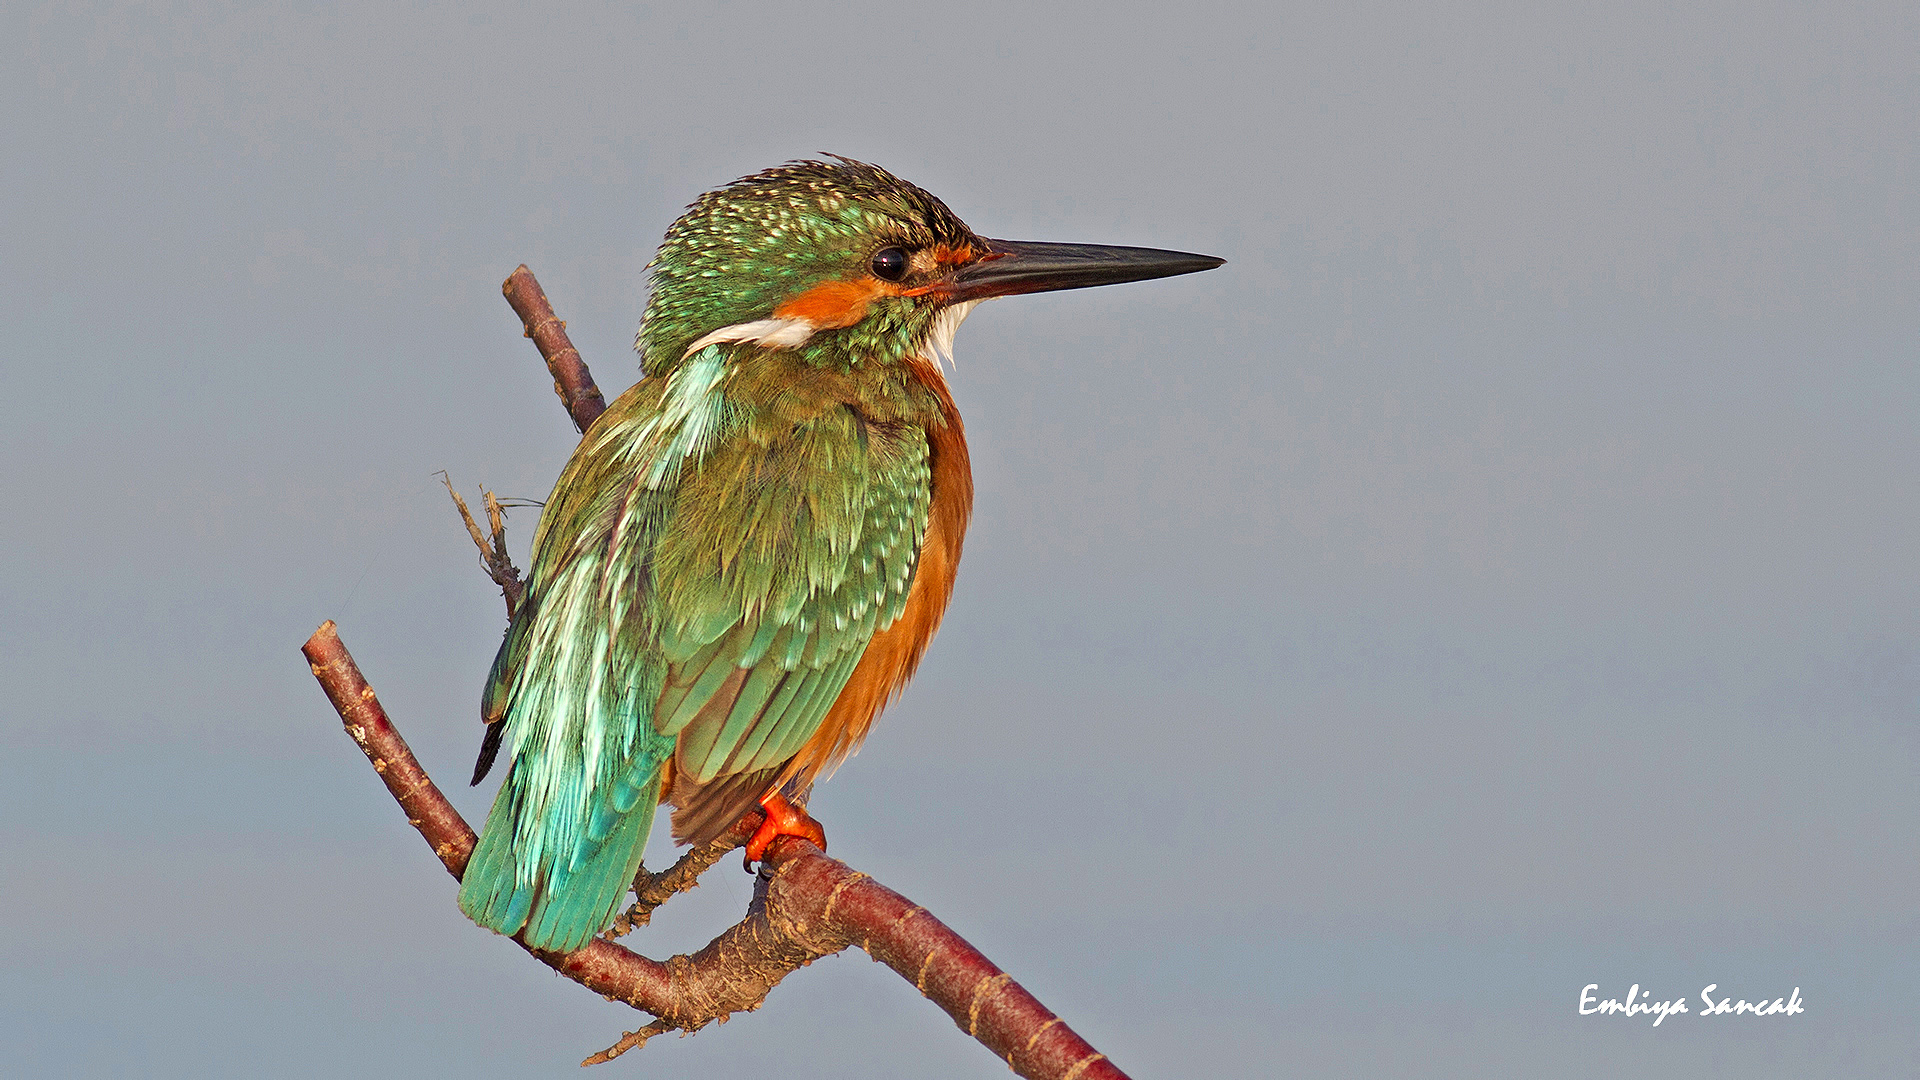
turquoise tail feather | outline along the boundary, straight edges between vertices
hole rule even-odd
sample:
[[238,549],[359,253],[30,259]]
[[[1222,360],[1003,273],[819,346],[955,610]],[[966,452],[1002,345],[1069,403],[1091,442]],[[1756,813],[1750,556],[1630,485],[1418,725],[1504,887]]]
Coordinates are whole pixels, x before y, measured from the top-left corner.
[[559,952],[581,948],[612,922],[622,908],[641,861],[658,802],[660,770],[656,767],[647,781],[632,792],[630,808],[605,824],[604,840],[586,846],[570,859],[550,847],[530,873],[522,873],[514,836],[525,794],[511,773],[504,782],[463,877],[459,897],[459,908],[478,924],[508,936],[518,935],[530,947]]

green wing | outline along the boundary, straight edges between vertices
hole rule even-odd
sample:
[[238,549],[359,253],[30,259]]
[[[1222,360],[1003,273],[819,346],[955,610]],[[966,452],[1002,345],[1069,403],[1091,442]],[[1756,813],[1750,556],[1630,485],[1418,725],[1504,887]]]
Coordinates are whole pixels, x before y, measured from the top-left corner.
[[[507,932],[538,925],[569,877],[614,881],[639,852],[606,852],[610,840],[632,844],[639,816],[651,820],[662,761],[672,753],[678,765],[676,835],[697,842],[717,834],[757,801],[774,774],[818,730],[876,630],[892,624],[904,607],[927,522],[931,477],[926,435],[917,425],[871,425],[836,400],[771,416],[725,396],[726,357],[714,346],[623,395],[581,443],[541,517],[528,596],[496,660],[482,704],[488,720],[502,719],[510,770],[473,860],[495,884],[463,883],[462,905],[476,920]],[[622,899],[626,881],[610,899],[574,904],[590,914]]]
[[462,880],[460,906],[475,922],[538,947],[562,952],[582,946],[614,917],[637,870],[658,800],[661,766],[672,754],[673,740],[655,731],[651,715],[667,670],[663,661],[621,634],[617,614],[633,606],[634,597],[610,588],[621,569],[607,557],[618,539],[658,527],[670,492],[602,482],[609,463],[660,452],[671,387],[644,383],[625,394],[584,439],[550,497],[535,538],[535,557],[527,592],[490,671],[481,709],[490,729],[477,772],[485,770],[491,747],[505,749],[509,768]]
[[872,425],[838,402],[797,422],[768,420],[742,409],[710,452],[681,478],[669,526],[654,539],[652,634],[668,666],[654,717],[656,730],[677,739],[676,836],[698,843],[723,830],[763,794],[770,777],[740,784],[713,784],[728,777],[755,778],[786,763],[815,734],[876,632],[900,617],[927,525],[932,479],[926,434],[916,425]]

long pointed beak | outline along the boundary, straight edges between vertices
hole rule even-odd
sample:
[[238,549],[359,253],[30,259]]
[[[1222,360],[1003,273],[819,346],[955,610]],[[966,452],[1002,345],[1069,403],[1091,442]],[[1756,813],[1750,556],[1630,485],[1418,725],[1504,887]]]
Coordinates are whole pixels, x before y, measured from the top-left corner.
[[990,255],[966,267],[937,287],[938,294],[957,302],[1028,293],[1094,287],[1213,270],[1226,260],[1206,255],[1138,247],[988,240]]

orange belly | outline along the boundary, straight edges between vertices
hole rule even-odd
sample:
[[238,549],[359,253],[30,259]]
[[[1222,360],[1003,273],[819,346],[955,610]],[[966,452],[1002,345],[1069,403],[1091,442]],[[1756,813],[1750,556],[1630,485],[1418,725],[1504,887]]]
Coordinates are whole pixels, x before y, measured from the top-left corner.
[[857,750],[880,711],[904,688],[937,630],[951,595],[972,506],[973,492],[969,456],[960,417],[938,368],[928,361],[909,361],[916,377],[939,395],[945,425],[927,427],[932,473],[929,518],[912,585],[900,618],[872,638],[849,680],[819,728],[781,773],[781,782],[798,777],[803,788]]

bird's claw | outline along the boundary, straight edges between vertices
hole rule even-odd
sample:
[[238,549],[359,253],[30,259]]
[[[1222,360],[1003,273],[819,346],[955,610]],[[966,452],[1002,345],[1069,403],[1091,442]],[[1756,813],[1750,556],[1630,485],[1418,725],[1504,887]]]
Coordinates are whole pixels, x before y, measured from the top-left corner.
[[795,836],[807,840],[823,851],[827,847],[824,831],[821,825],[801,808],[795,806],[776,790],[760,801],[767,817],[746,844],[743,865],[749,872],[753,872],[753,864],[762,860],[768,848],[774,840],[783,835]]

